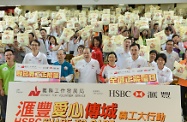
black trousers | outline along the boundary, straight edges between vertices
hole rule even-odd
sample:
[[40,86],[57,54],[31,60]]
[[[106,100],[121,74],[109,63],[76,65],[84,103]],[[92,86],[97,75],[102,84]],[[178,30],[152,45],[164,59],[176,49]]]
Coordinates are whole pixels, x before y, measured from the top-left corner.
[[7,95],[3,95],[5,96],[0,96],[0,100],[1,110],[1,116],[4,120],[6,118],[6,114],[7,102]]
[[187,116],[187,97],[186,99],[187,95],[186,97],[187,93],[187,87],[181,86],[181,104],[183,115],[183,116]]

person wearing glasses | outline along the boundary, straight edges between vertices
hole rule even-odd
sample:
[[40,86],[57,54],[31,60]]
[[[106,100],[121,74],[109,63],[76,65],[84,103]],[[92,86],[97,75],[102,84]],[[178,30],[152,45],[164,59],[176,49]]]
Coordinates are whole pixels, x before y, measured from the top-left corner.
[[0,93],[2,105],[3,108],[2,108],[3,113],[1,113],[3,118],[3,121],[5,121],[5,116],[7,103],[8,87],[9,82],[13,82],[14,80],[15,64],[15,58],[14,51],[10,49],[6,49],[4,54],[5,54],[6,63],[2,64],[0,67]]
[[46,55],[43,53],[39,52],[40,46],[40,42],[37,40],[33,40],[31,43],[31,48],[32,52],[25,55],[24,59],[22,63],[25,64],[44,64],[42,65],[48,64]]

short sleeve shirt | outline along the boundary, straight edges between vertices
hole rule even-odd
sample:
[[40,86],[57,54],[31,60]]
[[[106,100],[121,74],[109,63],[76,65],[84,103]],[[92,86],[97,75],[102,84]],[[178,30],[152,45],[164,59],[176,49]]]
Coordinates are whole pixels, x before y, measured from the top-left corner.
[[48,64],[46,55],[43,53],[39,52],[37,56],[35,56],[31,53],[26,54],[24,59],[22,63],[25,64]]
[[79,81],[79,83],[96,83],[97,81],[97,76],[100,72],[100,66],[98,61],[94,59],[91,59],[90,62],[86,62],[83,58],[83,60],[78,61],[76,65],[75,64],[75,68],[79,70],[80,74]]
[[5,95],[8,95],[8,88],[9,82],[13,82],[14,80],[15,65],[14,63],[14,66],[10,68],[7,64],[8,63],[5,63],[1,65],[0,68],[0,79],[2,80],[4,92],[5,92]]
[[146,60],[140,56],[135,60],[133,60],[132,57],[127,58],[126,62],[125,60],[123,67],[124,65],[124,68],[135,68],[148,67],[148,64]]
[[71,74],[74,74],[74,71],[72,65],[66,61],[65,60],[63,64],[59,64],[59,62],[55,62],[54,65],[61,65],[61,78],[62,76],[65,77]]

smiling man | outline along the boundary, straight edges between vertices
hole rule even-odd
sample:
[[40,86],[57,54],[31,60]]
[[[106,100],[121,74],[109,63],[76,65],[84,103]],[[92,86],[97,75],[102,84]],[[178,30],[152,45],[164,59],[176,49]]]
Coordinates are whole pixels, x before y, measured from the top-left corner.
[[60,81],[63,82],[71,82],[73,78],[74,72],[72,65],[66,61],[65,62],[66,52],[63,50],[59,50],[58,49],[57,54],[58,61],[53,64],[56,65],[61,65],[61,76]]
[[129,69],[133,68],[148,67],[148,64],[146,60],[140,56],[139,55],[140,49],[140,45],[135,43],[134,43],[130,45],[130,49],[131,57],[127,58],[124,63],[123,68]]
[[173,46],[174,44],[173,40],[168,40],[166,43],[166,50],[162,51],[161,53],[162,53],[166,54],[168,62],[167,61],[165,65],[167,65],[165,66],[171,69],[172,71],[174,68],[174,63],[175,61],[179,61],[179,55],[173,50]]
[[40,46],[40,42],[37,40],[33,40],[31,43],[31,48],[32,52],[25,55],[25,57],[22,63],[25,64],[48,64],[46,55],[43,53],[39,52]]
[[3,115],[3,119],[5,119],[5,115],[6,111],[7,102],[8,88],[9,82],[13,82],[14,80],[15,64],[14,58],[15,59],[14,53],[11,49],[7,49],[6,51],[5,49],[5,55],[6,63],[2,64],[0,67],[0,92],[1,98],[3,105],[2,104],[3,109],[2,107],[4,113],[2,113]]
[[117,66],[121,68],[123,67],[123,63],[125,62],[127,58],[131,57],[130,51],[130,47],[132,40],[130,38],[126,38],[123,43],[124,45],[123,44],[123,48],[122,52],[121,49],[117,50],[116,53],[118,60],[116,63]]
[[100,66],[98,61],[94,59],[91,58],[91,50],[89,48],[85,48],[83,51],[83,53],[84,59],[81,60],[77,62],[77,64],[75,66],[76,70],[79,72],[80,76],[78,80],[78,83],[97,83],[98,81],[100,70]]

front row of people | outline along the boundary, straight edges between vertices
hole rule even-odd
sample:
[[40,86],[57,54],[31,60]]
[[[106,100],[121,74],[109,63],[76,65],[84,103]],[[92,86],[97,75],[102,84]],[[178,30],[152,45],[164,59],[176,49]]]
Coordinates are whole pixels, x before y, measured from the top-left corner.
[[[108,82],[108,71],[112,70],[137,68],[146,67],[156,67],[158,74],[157,72],[158,78],[160,83],[167,84],[168,84],[173,81],[173,78],[172,71],[166,66],[165,65],[167,61],[167,55],[163,53],[158,54],[155,50],[150,51],[150,61],[148,62],[142,57],[139,55],[140,49],[140,45],[135,43],[134,43],[129,46],[130,52],[130,56],[125,58],[124,61],[119,61],[124,63],[122,64],[124,65],[116,65],[118,61],[118,55],[114,52],[108,53],[108,54],[107,58],[108,64],[101,66],[100,66],[99,62],[96,60],[91,58],[92,53],[91,52],[90,48],[79,47],[84,51],[80,52],[83,53],[78,56],[83,55],[83,59],[79,61],[75,64],[70,64],[69,62],[65,61],[66,53],[64,50],[58,50],[57,53],[57,58],[59,60],[52,65],[61,65],[61,76],[60,81],[65,82],[70,82],[73,80],[74,76],[74,71],[79,74],[79,77],[78,82],[83,83],[95,83],[99,82],[106,83]],[[40,52],[39,53],[40,46],[40,42],[36,40],[35,40],[31,42],[32,52],[27,54],[26,55],[23,61],[23,64],[44,64],[42,65],[48,64],[46,55]],[[14,69],[14,52],[10,49],[9,49],[5,51],[5,53],[6,63],[0,66],[0,80],[2,80],[3,75],[7,75],[5,71],[9,70],[11,65]],[[2,85],[6,85],[6,83],[1,83],[3,81],[0,81],[0,90]],[[186,54],[187,50],[185,53],[185,57],[187,58]],[[11,78],[6,76],[5,76],[5,78]],[[9,79],[7,80],[12,80],[13,82],[13,79]]]
[[[72,66],[69,62],[65,61],[66,53],[64,50],[58,50],[57,53],[57,57],[58,61],[53,64],[56,65],[61,65],[61,76],[60,81],[63,82],[69,82],[73,81],[74,77],[74,71],[79,74],[78,81],[80,83],[98,83],[96,82],[107,83],[109,80],[108,75],[108,71],[112,70],[137,68],[146,67],[151,66],[156,67],[157,71],[158,79],[158,83],[167,85],[171,83],[173,79],[172,71],[168,68],[165,65],[167,61],[167,56],[163,53],[157,54],[157,51],[151,51],[150,54],[150,61],[148,62],[143,58],[139,55],[140,48],[139,44],[134,43],[130,45],[130,49],[131,57],[129,57],[122,63],[124,63],[123,68],[116,65],[118,58],[115,52],[112,52],[108,54],[107,59],[108,63],[100,68],[100,63],[96,60],[91,58],[91,52],[90,48],[84,48],[82,53],[83,57],[83,59],[79,61],[74,65]],[[15,63],[14,59],[15,59],[14,53],[11,49],[7,49],[6,51],[5,49],[5,55],[6,63],[0,66],[0,93],[2,97],[3,95],[4,106],[6,106],[7,97],[8,93],[8,83],[14,81]],[[47,59],[45,55],[39,51],[40,42],[36,40],[31,42],[32,50],[32,52],[27,54],[26,55],[23,61],[24,64],[47,64]],[[185,95],[187,92],[187,80],[185,79],[180,79],[179,77],[179,85],[181,85],[181,95],[183,111],[184,116],[187,116],[187,107]],[[187,67],[187,48],[185,51],[185,58],[183,61],[179,62]]]

